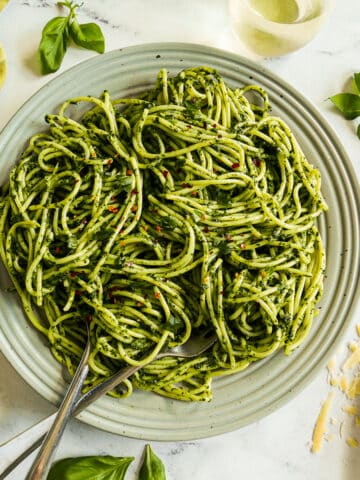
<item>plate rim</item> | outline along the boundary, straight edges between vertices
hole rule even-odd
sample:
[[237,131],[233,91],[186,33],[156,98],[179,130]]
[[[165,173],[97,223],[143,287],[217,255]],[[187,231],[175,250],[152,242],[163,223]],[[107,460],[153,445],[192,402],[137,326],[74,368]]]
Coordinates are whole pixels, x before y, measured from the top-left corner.
[[[120,55],[134,55],[145,52],[160,53],[165,49],[165,51],[177,51],[179,56],[185,51],[193,53],[211,55],[224,59],[232,64],[236,63],[246,67],[261,76],[277,82],[301,102],[304,107],[321,125],[328,139],[332,139],[331,145],[345,162],[342,166],[345,170],[347,179],[351,184],[353,196],[353,200],[358,207],[358,214],[360,210],[359,179],[346,151],[334,129],[318,108],[306,96],[296,89],[288,82],[262,65],[240,55],[217,48],[194,43],[172,42],[157,42],[130,46],[110,51],[101,56],[92,57],[71,67],[45,84],[26,100],[5,125],[0,134],[0,157],[2,152],[3,140],[16,123],[18,118],[25,112],[35,99],[41,98],[42,92],[62,84],[65,79],[70,77],[88,66],[95,65],[103,58],[115,58]],[[355,289],[349,306],[347,310],[346,320],[342,323],[338,337],[331,344],[322,355],[322,362],[318,361],[314,368],[282,398],[268,405],[261,416],[256,412],[249,416],[249,421],[239,425],[235,423],[231,429],[227,426],[222,428],[218,426],[212,430],[191,435],[170,433],[159,435],[143,435],[139,432],[131,434],[125,431],[120,433],[128,436],[158,440],[189,440],[207,437],[231,431],[246,425],[274,411],[289,401],[309,384],[325,364],[331,353],[335,351],[350,323],[354,312],[359,302],[360,281]],[[104,430],[113,431],[105,426],[106,420],[100,421],[95,409],[90,409],[78,416],[85,422]],[[25,381],[35,388],[26,377],[23,371],[14,365],[15,358],[10,362]],[[0,348],[4,343],[4,335],[0,325]],[[12,357],[8,349],[6,356],[2,347],[5,358]],[[58,400],[47,398],[53,403]]]

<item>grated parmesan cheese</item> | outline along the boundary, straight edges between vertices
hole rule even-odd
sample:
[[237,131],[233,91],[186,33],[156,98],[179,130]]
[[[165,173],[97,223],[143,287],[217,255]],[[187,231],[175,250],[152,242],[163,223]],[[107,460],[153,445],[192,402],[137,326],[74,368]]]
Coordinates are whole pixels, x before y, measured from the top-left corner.
[[325,428],[332,401],[335,392],[329,392],[327,399],[323,403],[313,431],[312,441],[312,445],[311,449],[313,453],[319,452],[322,446],[322,442],[325,431]]
[[347,405],[343,407],[342,406],[342,410],[350,415],[357,415],[359,412],[357,407],[352,405]]
[[357,448],[359,445],[359,444],[358,440],[353,437],[348,437],[346,441],[349,446],[353,448]]
[[[313,430],[311,451],[315,453],[319,452],[322,446],[323,440],[329,441],[333,440],[333,434],[325,432],[327,424],[332,425],[338,425],[338,420],[333,417],[327,418],[329,413],[334,395],[334,389],[336,388],[344,394],[350,401],[354,401],[360,394],[360,340],[348,344],[348,355],[341,367],[337,368],[335,358],[333,358],[327,363],[328,377],[327,379],[330,386],[335,388],[329,392],[328,396],[322,405]],[[339,423],[339,436],[346,441],[347,445],[352,448],[356,448],[360,446],[360,437],[350,436],[345,437],[345,432],[350,426],[346,418]],[[353,403],[343,405],[342,410],[349,418],[353,417],[351,428],[360,427],[360,408]],[[360,324],[358,324],[355,329],[359,338],[360,336]],[[346,422],[348,424],[345,429]]]
[[358,344],[350,346],[350,351],[351,349],[352,353],[348,359],[345,362],[342,368],[343,371],[350,369],[353,369],[354,367],[359,365],[360,361],[360,343],[358,343]]

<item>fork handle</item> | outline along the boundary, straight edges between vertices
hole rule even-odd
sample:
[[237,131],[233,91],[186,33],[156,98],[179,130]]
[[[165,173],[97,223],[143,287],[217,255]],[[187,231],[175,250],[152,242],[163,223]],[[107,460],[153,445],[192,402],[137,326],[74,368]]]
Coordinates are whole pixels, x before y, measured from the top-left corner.
[[18,465],[40,446],[48,431],[56,418],[57,412],[55,412],[27,429],[6,442],[0,445],[0,480],[4,480]]
[[[35,424],[6,442],[0,445],[0,480],[4,480],[18,465],[40,446],[57,415],[57,411],[55,413]],[[72,412],[72,416],[76,416],[101,396],[105,394],[114,388],[142,367],[138,366],[131,366],[124,369],[121,375],[115,374],[104,382],[94,387],[86,393],[82,395],[76,403]]]
[[80,393],[85,379],[89,370],[87,360],[90,351],[89,347],[84,358],[84,362],[81,362],[80,367],[77,371],[63,400],[56,415],[55,419],[44,439],[39,452],[26,477],[26,480],[44,480],[51,466],[50,462],[60,440],[64,431],[65,427],[73,412],[76,400]]

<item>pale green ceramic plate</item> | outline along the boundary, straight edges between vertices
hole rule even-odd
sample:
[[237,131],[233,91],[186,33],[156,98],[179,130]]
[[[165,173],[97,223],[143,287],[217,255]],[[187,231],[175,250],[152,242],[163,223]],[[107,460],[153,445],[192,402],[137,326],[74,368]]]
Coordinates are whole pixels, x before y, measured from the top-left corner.
[[[6,179],[10,166],[14,164],[26,141],[34,133],[45,128],[44,115],[55,110],[63,100],[81,94],[100,94],[105,88],[114,96],[135,94],[154,83],[158,70],[165,66],[171,75],[186,67],[204,65],[216,67],[230,85],[236,86],[254,82],[264,87],[269,93],[274,113],[280,115],[295,133],[309,160],[322,171],[323,191],[330,208],[328,213],[321,217],[319,225],[325,244],[329,261],[321,310],[305,343],[289,358],[281,352],[241,373],[213,381],[214,400],[207,404],[191,404],[168,400],[150,393],[136,392],[126,401],[103,398],[81,415],[83,421],[108,431],[133,437],[157,440],[189,440],[231,431],[263,417],[287,401],[308,383],[314,374],[325,365],[351,318],[351,312],[357,295],[360,263],[359,248],[359,215],[360,209],[359,188],[354,182],[356,177],[338,140],[317,110],[295,90],[280,79],[256,64],[232,54],[202,46],[186,44],[149,44],[124,49],[96,57],[69,70],[46,85],[23,106],[0,135],[1,184]],[[49,401],[57,403],[64,391],[61,369],[52,357],[43,338],[28,324],[14,295],[7,293],[2,287],[0,294],[0,345],[4,354],[24,379]],[[0,279],[3,288],[9,284],[3,272]]]

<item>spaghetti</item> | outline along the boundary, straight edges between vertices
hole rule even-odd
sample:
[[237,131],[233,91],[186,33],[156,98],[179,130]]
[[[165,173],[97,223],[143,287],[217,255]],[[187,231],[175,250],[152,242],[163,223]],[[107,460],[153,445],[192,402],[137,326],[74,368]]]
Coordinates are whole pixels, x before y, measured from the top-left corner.
[[[320,172],[308,163],[291,131],[281,119],[272,115],[266,92],[254,85],[233,89],[211,68],[199,67],[185,70],[171,78],[161,69],[154,87],[137,98],[112,99],[106,90],[101,97],[78,97],[66,101],[56,114],[47,114],[48,131],[33,136],[2,190],[0,228],[0,253],[31,323],[48,338],[53,355],[73,373],[81,356],[85,334],[84,320],[90,323],[92,350],[86,388],[90,388],[126,365],[139,365],[153,359],[161,349],[184,343],[194,332],[211,328],[219,339],[211,350],[194,359],[162,358],[142,368],[112,395],[127,396],[136,388],[183,400],[211,400],[211,378],[236,372],[284,347],[286,355],[291,353],[305,338],[317,313],[316,304],[322,293],[325,256],[315,219],[327,208],[320,191]],[[71,113],[77,104],[90,106],[77,121]]]

